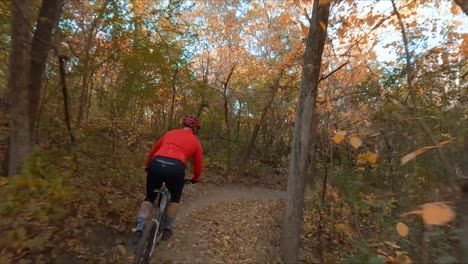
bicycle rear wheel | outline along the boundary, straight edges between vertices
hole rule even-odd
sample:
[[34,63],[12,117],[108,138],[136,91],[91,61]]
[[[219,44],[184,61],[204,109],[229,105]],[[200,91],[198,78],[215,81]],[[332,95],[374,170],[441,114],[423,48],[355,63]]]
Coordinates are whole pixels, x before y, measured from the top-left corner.
[[148,221],[148,222],[145,226],[145,228],[141,238],[138,244],[135,249],[135,257],[133,261],[133,264],[146,264],[150,262],[150,254],[152,249],[153,239],[154,236],[156,231],[156,225],[154,221]]

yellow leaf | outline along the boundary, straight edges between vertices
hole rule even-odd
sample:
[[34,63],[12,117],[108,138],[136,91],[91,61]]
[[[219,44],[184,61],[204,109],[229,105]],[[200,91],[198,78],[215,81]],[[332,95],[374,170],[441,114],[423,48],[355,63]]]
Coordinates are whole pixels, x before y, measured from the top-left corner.
[[319,0],[319,5],[325,5],[330,3],[332,1],[330,0]]
[[363,104],[360,108],[361,111],[366,112],[368,111],[368,106],[366,103],[364,106]]
[[326,24],[321,21],[320,20],[320,25],[323,31],[326,31],[327,27]]
[[396,263],[401,264],[411,264],[412,262],[411,260],[405,253],[401,252],[396,252],[396,256],[395,259]]
[[357,164],[364,164],[368,163],[370,166],[375,167],[377,163],[378,154],[372,152],[368,152],[366,153],[362,153],[358,155]]
[[306,38],[308,37],[309,27],[305,26],[302,22],[300,22],[301,28],[303,33]]
[[4,177],[0,177],[0,186],[3,185],[9,184],[7,183],[9,182],[8,178]]
[[417,156],[416,152],[412,152],[406,155],[401,158],[401,166],[405,165],[408,162],[413,159]]
[[350,142],[351,145],[356,149],[357,149],[362,145],[362,141],[357,137],[351,137]]
[[345,137],[347,133],[346,131],[339,131],[338,133],[337,131],[332,139],[336,144],[340,144],[343,140]]
[[400,236],[407,237],[407,236],[409,232],[409,228],[404,223],[400,222],[396,225],[396,227],[397,231]]
[[434,203],[429,203],[422,205],[422,217],[424,221],[427,225],[444,225],[452,221],[455,217],[455,213],[447,204],[440,202],[432,202]]
[[369,153],[368,161],[369,163],[372,167],[375,167],[376,163],[377,165],[377,161],[378,155],[376,153],[370,152]]

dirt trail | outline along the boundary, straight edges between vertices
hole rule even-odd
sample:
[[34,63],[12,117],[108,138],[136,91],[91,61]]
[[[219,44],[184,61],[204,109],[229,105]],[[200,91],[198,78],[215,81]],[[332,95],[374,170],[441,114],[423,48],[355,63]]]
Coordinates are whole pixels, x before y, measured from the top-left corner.
[[[169,241],[160,243],[154,255],[153,263],[220,263],[233,262],[236,257],[235,262],[255,262],[254,259],[265,261],[264,256],[270,254],[277,242],[268,240],[277,240],[276,235],[279,224],[278,219],[280,211],[275,208],[279,201],[284,199],[285,192],[256,187],[248,187],[240,185],[227,185],[221,186],[211,185],[186,187],[182,200],[177,222],[174,228],[175,234]],[[272,236],[268,235],[274,231]]]

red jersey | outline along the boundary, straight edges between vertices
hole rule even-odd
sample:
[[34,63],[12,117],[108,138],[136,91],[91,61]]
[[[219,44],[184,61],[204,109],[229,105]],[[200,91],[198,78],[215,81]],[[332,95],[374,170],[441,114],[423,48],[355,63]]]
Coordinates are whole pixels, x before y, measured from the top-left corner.
[[200,143],[193,133],[191,129],[178,129],[169,131],[160,138],[150,151],[146,161],[146,167],[149,167],[151,159],[155,156],[161,156],[178,160],[185,164],[193,155],[194,167],[194,172],[192,180],[196,182],[200,177],[202,169],[202,148]]

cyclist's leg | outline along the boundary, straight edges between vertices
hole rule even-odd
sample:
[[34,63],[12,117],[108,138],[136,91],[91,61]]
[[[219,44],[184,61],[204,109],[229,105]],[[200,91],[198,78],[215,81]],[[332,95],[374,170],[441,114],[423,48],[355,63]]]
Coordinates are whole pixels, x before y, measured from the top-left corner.
[[144,200],[141,204],[138,213],[137,233],[138,231],[142,232],[143,230],[145,220],[149,217],[153,207],[152,205],[155,200],[157,195],[153,190],[161,188],[163,182],[163,178],[158,165],[152,159],[150,167],[147,174],[146,187],[146,196]]
[[[184,184],[185,168],[181,167],[172,167],[168,173],[164,175],[164,181],[168,189],[171,194],[171,200],[169,204],[166,212],[166,216],[165,220],[164,227],[166,231],[170,231],[170,234],[172,234],[172,226],[175,220],[179,206],[180,199],[181,197]],[[171,237],[166,235],[166,239]]]

